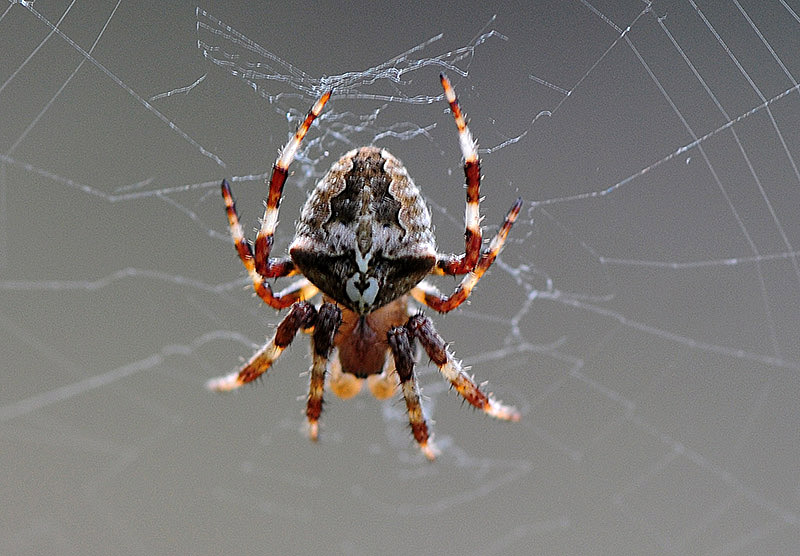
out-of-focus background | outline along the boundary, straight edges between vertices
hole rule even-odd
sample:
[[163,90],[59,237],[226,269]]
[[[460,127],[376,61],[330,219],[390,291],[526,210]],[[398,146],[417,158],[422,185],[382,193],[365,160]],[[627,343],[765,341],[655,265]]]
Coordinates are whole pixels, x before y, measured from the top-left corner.
[[[800,541],[800,343],[800,168],[800,6],[797,1],[553,1],[499,5],[468,3],[426,7],[389,3],[117,2],[41,1],[0,6],[0,500],[0,551],[4,554],[715,554],[796,554]],[[500,423],[469,409],[423,357],[419,369],[425,402],[442,454],[434,465],[424,460],[411,439],[401,398],[381,403],[364,394],[347,402],[328,396],[318,445],[303,434],[309,344],[302,334],[263,381],[231,395],[213,395],[202,387],[207,379],[232,371],[270,334],[281,316],[254,297],[230,241],[217,183],[231,178],[246,231],[258,225],[270,164],[316,97],[331,84],[337,91],[302,147],[286,187],[274,252],[284,254],[300,207],[314,184],[343,152],[366,143],[384,146],[403,161],[430,205],[441,251],[463,249],[464,181],[456,130],[438,83],[440,70],[450,75],[482,150],[485,234],[493,233],[517,195],[526,201],[505,250],[466,304],[446,317],[427,312],[479,382],[524,413],[520,424]],[[450,278],[435,281],[443,291],[455,286]]]

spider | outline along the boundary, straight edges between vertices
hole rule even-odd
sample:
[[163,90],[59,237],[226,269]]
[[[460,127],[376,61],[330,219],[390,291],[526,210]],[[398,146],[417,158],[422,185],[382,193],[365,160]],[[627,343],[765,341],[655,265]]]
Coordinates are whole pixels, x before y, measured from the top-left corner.
[[[316,186],[303,207],[287,257],[270,258],[281,197],[288,169],[304,137],[332,94],[327,90],[316,102],[273,166],[264,216],[253,249],[244,236],[228,181],[223,179],[221,188],[233,241],[258,296],[273,309],[289,309],[270,340],[238,371],[209,381],[206,386],[213,391],[229,391],[252,381],[268,370],[301,329],[311,336],[312,361],[306,411],[310,439],[317,440],[326,373],[330,390],[344,400],[360,392],[365,379],[374,397],[386,400],[400,387],[406,405],[412,434],[424,455],[432,461],[437,454],[420,402],[420,393],[414,369],[418,343],[465,401],[488,414],[504,420],[519,421],[519,411],[492,399],[467,375],[427,316],[409,309],[409,297],[438,312],[447,313],[463,303],[499,253],[522,206],[522,199],[516,199],[497,233],[484,251],[479,211],[480,164],[477,149],[449,80],[443,73],[439,78],[457,126],[466,179],[465,250],[463,254],[440,254],[436,249],[428,208],[402,163],[387,151],[370,145],[350,151],[338,160]],[[429,275],[464,275],[452,295],[444,296],[422,279]],[[276,294],[265,280],[298,275],[303,277]],[[307,301],[321,291],[322,303],[316,306]]]

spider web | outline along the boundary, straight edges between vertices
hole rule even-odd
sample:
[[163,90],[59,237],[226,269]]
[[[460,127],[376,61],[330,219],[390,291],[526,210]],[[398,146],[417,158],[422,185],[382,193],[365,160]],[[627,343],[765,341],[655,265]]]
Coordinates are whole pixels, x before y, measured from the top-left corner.
[[[0,552],[7,554],[319,553],[650,554],[795,554],[800,543],[799,372],[800,208],[800,5],[795,1],[540,2],[494,13],[482,3],[442,12],[440,7],[277,5],[74,2],[9,2],[0,12],[0,331],[5,369],[0,404],[2,510]],[[435,464],[425,462],[411,440],[402,401],[379,402],[364,394],[348,402],[328,397],[318,446],[302,437],[308,338],[299,337],[261,384],[224,397],[205,392],[204,380],[230,371],[271,333],[280,316],[253,297],[229,239],[217,184],[231,177],[245,229],[256,227],[273,158],[321,90],[335,85],[336,93],[304,143],[286,186],[275,250],[284,253],[305,194],[341,153],[363,144],[383,145],[404,162],[432,208],[440,250],[463,249],[463,188],[456,131],[437,83],[440,70],[450,75],[482,150],[485,235],[494,232],[517,195],[526,202],[504,251],[466,305],[446,316],[431,315],[439,331],[488,389],[523,412],[521,424],[499,423],[467,409],[424,360],[418,369],[441,456]]]

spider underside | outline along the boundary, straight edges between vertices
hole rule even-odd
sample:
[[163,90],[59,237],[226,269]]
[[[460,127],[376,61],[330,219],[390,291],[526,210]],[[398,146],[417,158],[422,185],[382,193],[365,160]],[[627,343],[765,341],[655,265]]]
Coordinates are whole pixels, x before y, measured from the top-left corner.
[[[228,182],[223,180],[221,187],[233,240],[258,296],[274,309],[290,308],[271,338],[239,371],[207,382],[210,390],[228,391],[254,380],[268,370],[301,329],[311,335],[312,362],[306,412],[311,440],[317,440],[326,374],[330,389],[342,399],[358,394],[365,380],[373,395],[381,400],[392,396],[399,385],[407,407],[412,434],[426,457],[433,460],[437,454],[420,404],[420,394],[414,367],[417,341],[460,395],[473,406],[497,418],[516,421],[521,417],[513,407],[505,406],[483,392],[464,371],[426,315],[409,311],[409,296],[440,313],[451,311],[463,303],[500,251],[521,207],[521,199],[516,200],[489,246],[483,251],[479,212],[480,166],[477,150],[449,81],[443,74],[440,79],[457,125],[466,179],[465,252],[459,255],[437,253],[428,208],[402,163],[385,150],[370,146],[352,150],[340,158],[317,184],[302,209],[288,258],[270,258],[280,201],[289,166],[305,134],[330,97],[330,91],[320,97],[273,166],[265,212],[253,249],[244,237]],[[452,294],[447,297],[423,280],[428,275],[464,275]],[[283,291],[275,294],[266,279],[303,275]],[[316,307],[307,300],[321,292],[322,303]]]

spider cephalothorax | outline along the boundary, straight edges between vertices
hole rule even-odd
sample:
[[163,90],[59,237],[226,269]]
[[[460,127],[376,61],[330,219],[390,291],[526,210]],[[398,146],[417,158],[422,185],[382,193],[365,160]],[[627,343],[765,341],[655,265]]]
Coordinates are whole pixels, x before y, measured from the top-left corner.
[[[488,248],[483,251],[479,211],[480,166],[476,148],[448,79],[442,75],[441,81],[457,125],[464,164],[467,194],[465,253],[458,255],[437,253],[428,208],[403,165],[387,151],[371,146],[348,151],[320,180],[302,210],[288,258],[270,258],[280,199],[290,164],[305,134],[331,95],[328,91],[317,101],[273,167],[265,213],[253,250],[243,235],[229,185],[223,179],[222,190],[234,242],[259,297],[276,309],[291,307],[271,339],[237,372],[208,382],[210,389],[224,391],[238,387],[263,375],[301,329],[311,334],[312,362],[306,412],[311,438],[316,440],[326,374],[332,391],[343,399],[357,394],[365,378],[372,393],[382,399],[391,396],[399,383],[407,407],[412,433],[425,455],[432,460],[436,454],[420,404],[420,396],[414,369],[416,339],[462,397],[474,406],[498,418],[518,421],[520,413],[488,396],[468,377],[425,315],[409,312],[408,295],[443,314],[461,305],[499,253],[522,205],[518,198]],[[422,280],[429,274],[465,275],[451,296],[445,296]],[[276,295],[265,279],[299,274],[304,277]],[[323,301],[317,308],[306,300],[321,292]]]

